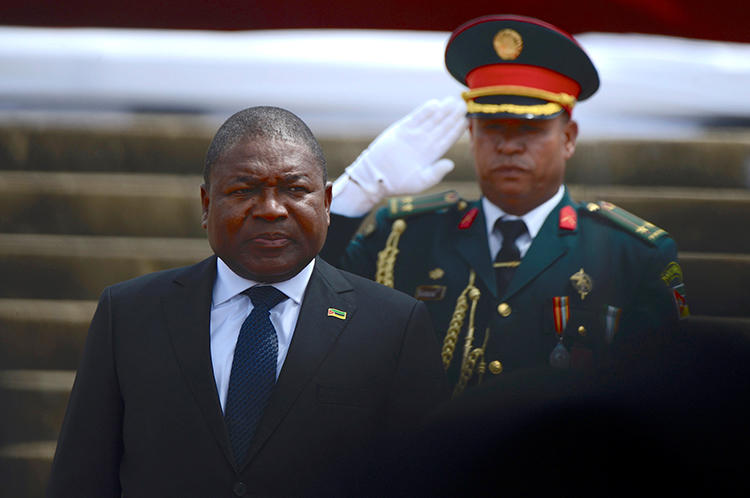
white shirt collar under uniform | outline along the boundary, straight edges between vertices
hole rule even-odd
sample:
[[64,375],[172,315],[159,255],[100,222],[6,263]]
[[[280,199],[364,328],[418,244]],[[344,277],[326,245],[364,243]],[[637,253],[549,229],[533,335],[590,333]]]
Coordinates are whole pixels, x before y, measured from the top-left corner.
[[490,257],[493,259],[502,246],[502,236],[494,230],[495,223],[500,217],[509,220],[522,219],[526,225],[528,232],[522,235],[517,239],[516,244],[522,257],[525,255],[529,248],[533,239],[537,235],[548,216],[562,199],[566,188],[562,184],[556,193],[551,198],[522,216],[518,216],[507,214],[500,208],[491,202],[485,197],[481,199],[484,212],[489,245]]
[[252,310],[253,306],[250,299],[242,293],[247,289],[256,285],[271,285],[289,297],[270,310],[270,319],[277,333],[278,340],[277,379],[280,373],[291,343],[305,292],[314,268],[314,259],[296,275],[288,280],[271,284],[266,284],[243,278],[232,271],[221,259],[217,257],[217,274],[213,289],[210,320],[210,340],[211,356],[215,380],[222,408],[225,404],[236,343],[242,324]]

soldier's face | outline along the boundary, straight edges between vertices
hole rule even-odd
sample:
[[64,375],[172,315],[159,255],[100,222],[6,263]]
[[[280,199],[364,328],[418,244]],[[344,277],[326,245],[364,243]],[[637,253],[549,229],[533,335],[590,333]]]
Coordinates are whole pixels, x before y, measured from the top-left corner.
[[230,148],[212,165],[209,184],[201,187],[203,222],[212,249],[234,272],[246,278],[262,282],[279,282],[293,277],[318,254],[326,238],[331,200],[331,184],[324,182],[321,166],[307,145],[301,142],[266,138],[245,138]]
[[471,118],[469,127],[476,170],[481,191],[489,200],[510,214],[522,215],[544,202],[554,195],[563,181],[566,161],[574,154],[578,128],[575,122],[562,115],[552,119],[544,120]]

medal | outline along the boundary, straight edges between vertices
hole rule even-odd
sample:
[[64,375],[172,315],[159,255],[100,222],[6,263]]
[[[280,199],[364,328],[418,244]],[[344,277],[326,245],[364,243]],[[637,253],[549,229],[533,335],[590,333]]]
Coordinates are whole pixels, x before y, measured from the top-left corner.
[[570,356],[567,349],[565,347],[562,342],[562,337],[559,342],[555,347],[550,354],[549,358],[550,366],[557,368],[568,368],[570,363]]
[[612,344],[616,333],[617,333],[619,326],[620,317],[622,312],[622,309],[614,306],[608,305],[605,320],[605,342],[608,344]]
[[554,328],[558,338],[558,343],[550,354],[549,359],[550,365],[556,368],[568,368],[570,361],[570,357],[569,353],[563,344],[563,334],[570,317],[569,300],[567,296],[557,296],[553,298],[553,312]]

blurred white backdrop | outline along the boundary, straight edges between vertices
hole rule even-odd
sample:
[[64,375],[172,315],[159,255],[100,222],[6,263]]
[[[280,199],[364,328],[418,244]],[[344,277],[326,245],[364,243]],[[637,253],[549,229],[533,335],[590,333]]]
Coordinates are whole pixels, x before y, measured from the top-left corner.
[[[464,89],[444,70],[443,55],[449,32],[362,30],[279,30],[232,32],[208,31],[0,27],[0,117],[14,118],[107,120],[142,112],[172,112],[204,115],[211,121],[220,121],[233,112],[250,105],[278,105],[299,114],[319,136],[372,136],[428,98],[459,94]],[[689,137],[718,124],[750,126],[750,44],[693,40],[651,35],[587,33],[575,36],[597,65],[602,83],[599,93],[576,107],[574,114],[582,128],[582,139],[608,137]]]

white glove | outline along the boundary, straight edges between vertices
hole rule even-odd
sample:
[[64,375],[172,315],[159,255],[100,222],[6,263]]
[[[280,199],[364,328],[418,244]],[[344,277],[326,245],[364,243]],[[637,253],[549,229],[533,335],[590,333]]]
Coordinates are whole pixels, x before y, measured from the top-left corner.
[[465,104],[461,99],[450,97],[441,100],[433,99],[426,102],[382,132],[359,156],[334,183],[331,210],[335,213],[348,216],[360,216],[365,214],[387,196],[418,193],[436,184],[455,167],[453,161],[442,157],[466,130]]

